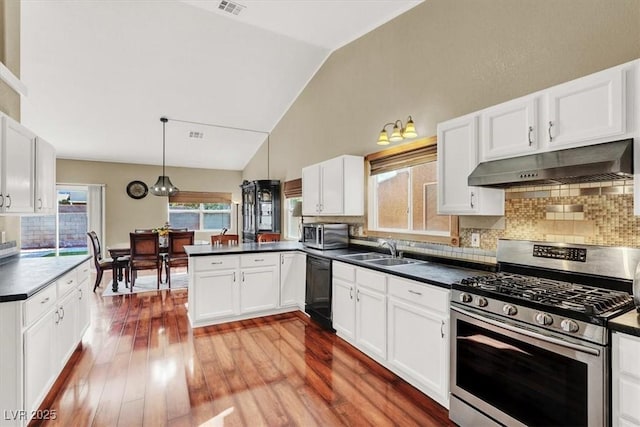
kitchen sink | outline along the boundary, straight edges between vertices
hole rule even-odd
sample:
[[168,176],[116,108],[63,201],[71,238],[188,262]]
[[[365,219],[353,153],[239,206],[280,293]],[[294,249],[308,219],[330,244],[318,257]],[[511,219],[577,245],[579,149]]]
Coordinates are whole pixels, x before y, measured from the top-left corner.
[[380,253],[372,252],[365,253],[361,253],[345,255],[342,255],[339,257],[344,258],[360,261],[378,260],[391,259],[389,255]]
[[366,261],[367,263],[382,266],[395,266],[400,265],[415,264],[422,263],[422,261],[406,259],[407,258],[385,258],[381,259],[374,259]]

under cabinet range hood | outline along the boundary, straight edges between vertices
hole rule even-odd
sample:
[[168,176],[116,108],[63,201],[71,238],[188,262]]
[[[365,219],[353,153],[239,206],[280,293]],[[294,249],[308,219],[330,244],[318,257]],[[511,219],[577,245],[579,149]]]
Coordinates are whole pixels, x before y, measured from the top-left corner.
[[537,184],[562,184],[623,179],[633,179],[633,138],[581,147],[484,162],[479,164],[468,177],[468,185],[499,188],[503,188]]

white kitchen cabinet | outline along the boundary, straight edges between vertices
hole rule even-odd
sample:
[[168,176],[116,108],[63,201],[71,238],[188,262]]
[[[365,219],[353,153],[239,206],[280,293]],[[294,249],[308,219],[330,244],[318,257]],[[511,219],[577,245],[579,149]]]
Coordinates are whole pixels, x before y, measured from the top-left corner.
[[55,347],[57,355],[56,359],[58,364],[56,367],[59,371],[62,369],[75,349],[79,340],[77,336],[77,327],[79,308],[80,307],[77,292],[72,291],[60,299],[57,305],[56,332],[55,331],[56,341]]
[[637,361],[640,360],[640,337],[617,332],[613,332],[612,337],[612,424],[615,427],[640,427],[640,366]]
[[35,171],[35,213],[52,214],[56,212],[57,201],[56,192],[56,155],[55,148],[43,139],[37,136],[36,141],[36,149],[35,160],[36,164]]
[[4,115],[2,119],[2,160],[0,164],[0,211],[7,213],[33,213],[35,197],[35,135],[19,123]]
[[[274,314],[291,310],[295,305],[280,307],[280,267],[281,253],[260,253],[239,255],[199,256],[189,258],[189,271],[190,277],[188,299],[189,318],[193,327],[196,327],[255,317],[257,312],[261,315]],[[304,274],[299,273],[298,288],[304,285]],[[296,292],[299,298],[299,288]]]
[[388,336],[389,346],[388,361],[392,370],[442,405],[448,408],[449,378],[449,334],[448,330],[449,318],[449,291],[415,281],[389,276],[388,323]]
[[504,190],[489,188],[469,186],[467,180],[469,175],[478,163],[478,114],[472,114],[441,123],[437,125],[438,145],[438,153],[437,157],[438,169],[438,214],[485,215],[504,215]]
[[280,307],[297,307],[304,311],[305,289],[306,254],[299,252],[287,252],[281,254],[280,279]]
[[303,198],[302,207],[303,214],[307,216],[338,215],[364,215],[364,159],[360,156],[343,155],[302,169],[302,194]]
[[480,159],[484,161],[513,156],[530,154],[538,149],[538,96],[528,96],[517,99],[483,110],[480,115],[481,119],[481,130]]
[[362,351],[379,361],[385,361],[387,352],[386,345],[387,334],[386,321],[386,274],[372,270],[353,266],[348,264],[334,261],[332,265],[332,326],[340,337],[353,344]]
[[546,102],[547,115],[544,124],[544,134],[550,150],[565,148],[572,146],[601,142],[601,138],[612,137],[623,134],[625,130],[625,71],[620,67],[616,67],[549,88],[543,92]]
[[56,338],[56,330],[59,317],[57,310],[50,310],[24,332],[24,408],[29,413],[37,409],[53,384],[59,371],[60,362],[55,358]]
[[279,300],[279,291],[278,268],[277,264],[260,267],[255,267],[242,269],[240,273],[241,277],[240,286],[240,313],[247,313],[272,309],[277,307]]

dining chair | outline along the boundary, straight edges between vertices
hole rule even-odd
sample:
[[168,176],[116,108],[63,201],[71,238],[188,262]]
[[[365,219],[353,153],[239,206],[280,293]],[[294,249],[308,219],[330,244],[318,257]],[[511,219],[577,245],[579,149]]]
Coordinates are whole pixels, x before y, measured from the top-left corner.
[[166,274],[168,287],[171,288],[171,276],[170,271],[172,267],[188,267],[188,256],[184,248],[185,245],[194,245],[194,231],[170,231],[168,235],[168,252],[165,261]]
[[227,234],[223,235],[211,235],[211,244],[214,245],[218,245],[216,244],[223,245],[238,245],[240,241],[239,240],[239,235],[235,234]]
[[257,238],[258,243],[273,242],[281,241],[280,240],[280,233],[261,233],[259,234],[258,235],[258,240]]
[[162,260],[160,253],[159,238],[158,233],[138,233],[134,232],[130,234],[130,254],[129,267],[131,274],[131,293],[137,277],[137,271],[142,270],[146,270],[157,269],[157,284],[158,290],[161,282]]
[[[102,254],[100,242],[96,232],[94,231],[87,232],[92,244],[94,265],[96,270],[96,279],[93,290],[95,292],[96,288],[99,286],[103,276],[104,270],[113,270],[113,259],[103,257]],[[127,285],[129,281],[129,271],[128,269],[129,257],[122,257],[118,258],[117,265],[118,276],[117,280],[122,280],[122,275],[124,270],[125,282]]]

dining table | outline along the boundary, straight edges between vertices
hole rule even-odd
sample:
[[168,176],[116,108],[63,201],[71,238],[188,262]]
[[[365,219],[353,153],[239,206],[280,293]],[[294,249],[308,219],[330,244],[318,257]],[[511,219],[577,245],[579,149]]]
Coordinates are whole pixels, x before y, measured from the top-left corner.
[[[130,242],[122,242],[106,247],[109,254],[113,261],[112,272],[113,276],[112,287],[113,292],[118,292],[118,285],[119,287],[117,269],[118,259],[130,255]],[[159,241],[160,250],[160,254],[164,254],[168,253],[168,239],[163,239]],[[194,242],[194,244],[209,244],[211,242],[199,240]]]

